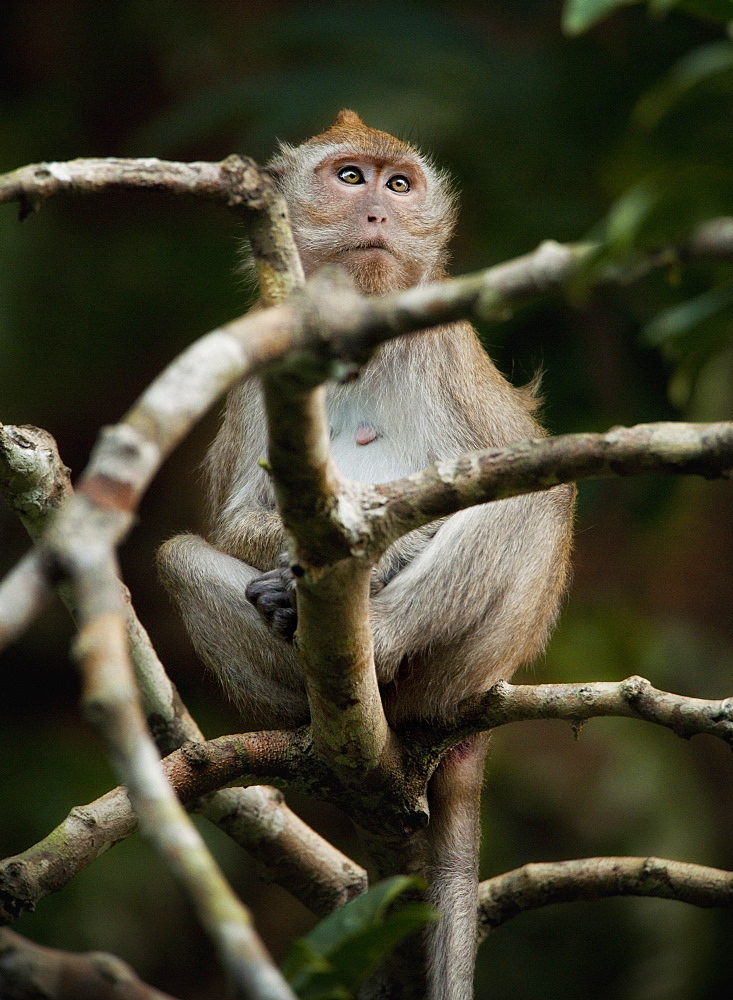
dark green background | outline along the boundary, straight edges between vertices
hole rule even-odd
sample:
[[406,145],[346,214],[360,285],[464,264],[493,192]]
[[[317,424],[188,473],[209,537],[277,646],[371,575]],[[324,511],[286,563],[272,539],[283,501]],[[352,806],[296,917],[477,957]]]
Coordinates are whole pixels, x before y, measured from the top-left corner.
[[[236,150],[265,160],[279,138],[295,142],[327,126],[341,106],[428,149],[458,178],[463,206],[454,247],[453,272],[467,272],[529,250],[545,237],[564,241],[608,234],[611,257],[669,237],[698,218],[733,211],[733,70],[705,74],[684,93],[658,87],[683,57],[725,44],[722,26],[679,12],[654,20],[644,6],[627,7],[579,38],[562,36],[559,4],[548,0],[356,4],[147,0],[123,2],[6,0],[0,8],[0,171],[41,160],[97,155],[153,155],[183,159],[219,159]],[[241,229],[222,209],[160,195],[57,199],[19,226],[16,205],[0,208],[0,421],[43,425],[56,435],[65,462],[80,471],[100,426],[115,421],[162,366],[196,336],[244,311],[250,296],[237,272]],[[649,478],[583,485],[579,508],[574,580],[562,622],[547,655],[530,673],[537,681],[616,679],[638,672],[670,690],[707,697],[731,695],[731,492],[728,484]],[[622,719],[588,723],[578,742],[562,724],[517,724],[495,735],[487,785],[483,868],[486,876],[531,861],[609,854],[651,854],[733,868],[730,750],[707,736],[685,743],[665,731]],[[700,296],[731,285],[731,265],[659,273],[623,290],[583,291],[527,309],[505,324],[481,331],[492,357],[518,382],[545,368],[546,421],[555,433],[652,420],[733,418],[731,322],[724,308],[706,312]],[[617,900],[547,909],[515,919],[481,948],[478,996],[708,1000],[729,995],[730,916],[657,900]],[[73,805],[102,794],[113,780],[96,740],[76,711],[77,681],[67,655],[70,627],[61,611],[52,611],[3,659],[0,779],[0,852],[13,854],[43,836]],[[138,837],[105,854],[85,875],[18,923],[18,930],[57,947],[108,949],[128,959],[146,979],[189,1000],[215,996],[219,973],[177,890]],[[154,578],[152,554],[163,537],[200,525],[199,461],[216,424],[213,415],[170,459],[143,502],[139,524],[121,552],[125,580],[170,672],[209,736],[238,728],[236,718],[197,663]],[[223,836],[205,831],[276,954],[310,919],[284,892],[257,882],[244,854]],[[28,544],[18,523],[0,510],[0,570],[11,566]],[[305,816],[353,849],[347,824],[324,807],[300,803]],[[692,301],[678,332],[647,326],[658,312]]]

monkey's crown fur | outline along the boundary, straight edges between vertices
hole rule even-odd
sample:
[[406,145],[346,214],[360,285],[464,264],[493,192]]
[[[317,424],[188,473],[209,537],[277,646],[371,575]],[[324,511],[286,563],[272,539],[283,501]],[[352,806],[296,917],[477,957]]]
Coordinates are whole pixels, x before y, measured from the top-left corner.
[[410,153],[424,163],[427,159],[410,144],[400,140],[388,133],[365,125],[358,114],[354,110],[344,109],[338,113],[334,122],[326,131],[305,141],[304,146],[319,145],[350,146],[372,155],[387,158],[395,158]]

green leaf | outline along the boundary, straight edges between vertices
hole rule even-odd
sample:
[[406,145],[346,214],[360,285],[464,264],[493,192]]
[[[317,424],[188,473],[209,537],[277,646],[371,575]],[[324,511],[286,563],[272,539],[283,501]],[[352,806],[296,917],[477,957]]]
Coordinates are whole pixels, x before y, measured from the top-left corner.
[[605,219],[588,236],[598,246],[582,269],[587,277],[595,278],[605,267],[619,263],[627,267],[646,251],[675,244],[701,222],[726,213],[733,197],[733,172],[729,168],[703,163],[686,162],[679,167],[675,164],[649,175],[623,193],[610,208]]
[[327,955],[347,940],[379,922],[387,909],[397,897],[409,889],[417,889],[421,887],[420,881],[408,876],[396,876],[382,881],[322,921],[304,938],[322,954]]
[[294,987],[303,1000],[313,1000],[325,995],[352,997],[360,985],[384,960],[406,936],[418,930],[435,916],[434,911],[425,904],[409,904],[377,926],[366,929],[342,944],[331,956],[331,968],[328,972],[320,971],[301,977],[300,982],[293,981]]
[[394,949],[406,937],[436,917],[435,910],[424,903],[410,903],[396,910],[391,909],[395,901],[404,891],[423,889],[423,883],[415,878],[396,876],[380,883],[322,921],[303,939],[295,943],[290,949],[283,966],[284,973],[301,1000],[344,1000],[353,996],[361,983]]
[[[733,69],[733,43],[727,40],[720,40],[694,49],[685,55],[658,84],[641,97],[632,113],[632,121],[636,126],[646,130],[653,128],[666,113],[690,91],[699,84],[715,76]],[[733,0],[730,12],[733,16]]]
[[659,203],[660,194],[658,188],[650,181],[637,184],[623,194],[611,207],[605,219],[598,223],[587,236],[591,248],[579,263],[565,287],[568,300],[578,305],[584,301],[590,288],[609,268],[618,264],[627,265],[638,256],[637,252],[645,225]]
[[653,15],[661,17],[667,14],[670,10],[679,5],[680,0],[648,0],[649,4],[649,8]]
[[294,940],[289,948],[282,965],[283,974],[292,983],[305,974],[312,975],[321,972],[326,972],[332,970],[332,964],[305,938]]
[[566,0],[562,18],[562,26],[565,33],[569,35],[576,35],[580,34],[596,23],[608,16],[618,8],[630,5],[640,0]]
[[650,182],[641,182],[633,187],[614,203],[607,216],[605,228],[605,243],[618,252],[626,252],[634,246],[643,227],[659,200],[659,192]]

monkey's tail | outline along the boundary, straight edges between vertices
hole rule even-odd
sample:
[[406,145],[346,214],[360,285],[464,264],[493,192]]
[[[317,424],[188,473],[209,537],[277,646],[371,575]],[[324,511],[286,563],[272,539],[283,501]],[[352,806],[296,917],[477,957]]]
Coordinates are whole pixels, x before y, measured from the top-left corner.
[[429,899],[439,912],[440,920],[428,930],[428,985],[427,1000],[472,1000],[474,968],[477,942],[477,898],[480,833],[480,799],[488,737],[480,733],[456,747],[443,758],[429,785],[429,795],[431,816],[428,832],[430,850]]

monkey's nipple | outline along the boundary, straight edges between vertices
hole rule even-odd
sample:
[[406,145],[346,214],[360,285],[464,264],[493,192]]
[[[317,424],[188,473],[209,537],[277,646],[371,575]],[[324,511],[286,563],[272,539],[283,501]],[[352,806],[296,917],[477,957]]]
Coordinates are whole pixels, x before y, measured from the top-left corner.
[[366,445],[374,441],[378,436],[378,435],[375,429],[366,423],[361,423],[357,428],[355,440],[358,445]]

